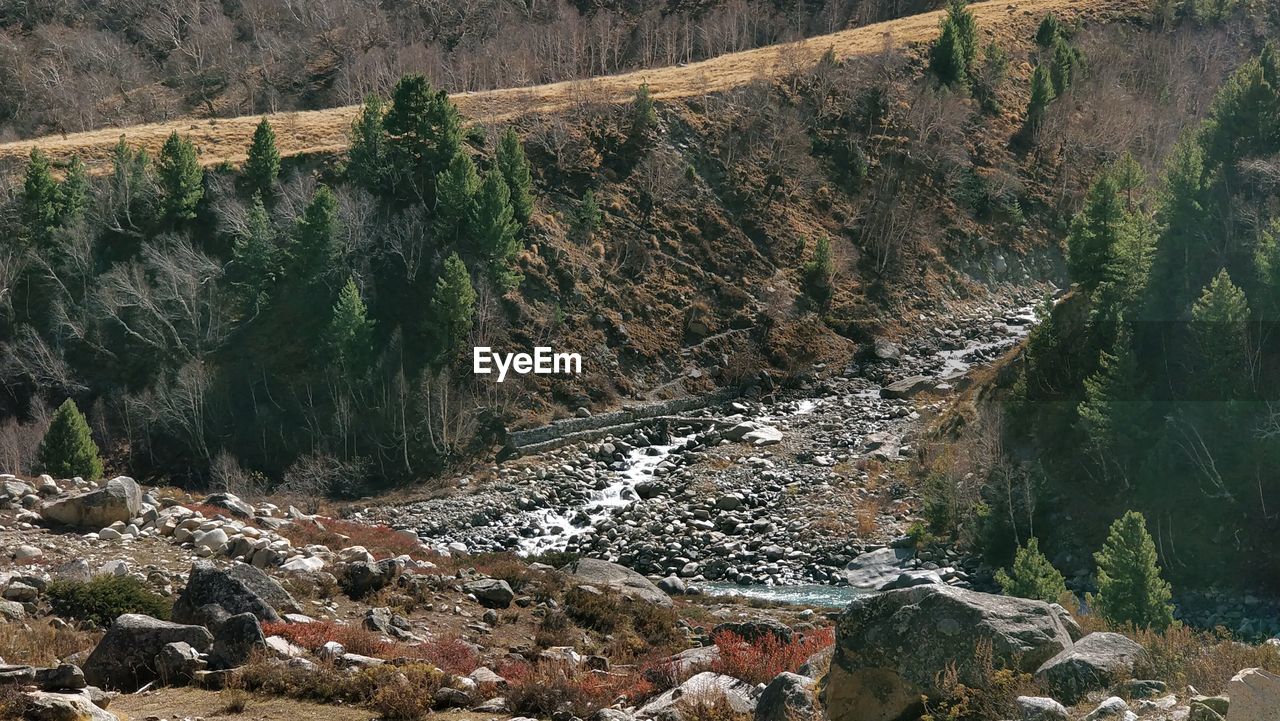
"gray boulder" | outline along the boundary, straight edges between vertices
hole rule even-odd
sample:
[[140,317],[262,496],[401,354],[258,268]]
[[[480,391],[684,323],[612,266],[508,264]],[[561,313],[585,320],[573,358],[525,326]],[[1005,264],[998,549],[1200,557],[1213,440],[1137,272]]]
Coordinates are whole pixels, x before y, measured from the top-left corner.
[[345,593],[352,599],[362,599],[384,588],[392,583],[398,574],[399,569],[392,558],[377,562],[358,561],[345,564],[341,571],[339,578],[339,583]]
[[834,656],[823,690],[825,703],[831,718],[865,721],[893,721],[921,708],[921,696],[941,694],[935,683],[944,670],[954,663],[959,682],[980,690],[986,680],[983,666],[972,651],[981,644],[989,644],[995,666],[1029,673],[1071,645],[1070,635],[1048,603],[973,592],[947,586],[929,585],[858,598],[839,616]]
[[68,663],[62,663],[54,667],[38,669],[35,672],[34,682],[42,691],[77,691],[86,687],[87,683],[83,672],[78,666]]
[[202,627],[168,622],[138,614],[125,614],[118,617],[82,667],[88,684],[104,688],[131,692],[143,685],[158,678],[155,662],[156,655],[169,643],[184,642],[201,652],[208,650],[213,640],[208,630]]
[[217,616],[216,611],[207,607],[216,606],[230,616],[252,612],[260,621],[277,622],[281,619],[274,607],[256,591],[269,586],[262,583],[263,579],[278,588],[280,594],[289,595],[258,569],[240,563],[230,570],[219,569],[207,561],[197,561],[192,567],[187,584],[174,604],[172,616],[176,622],[216,626],[222,619],[215,620],[210,615]]
[[26,701],[24,717],[27,721],[119,721],[118,717],[95,704],[86,693],[61,693],[35,692],[25,696]]
[[1241,671],[1231,679],[1227,691],[1230,701],[1225,721],[1266,721],[1276,719],[1280,708],[1280,676],[1258,668],[1249,668]]
[[211,665],[216,669],[228,669],[242,666],[248,661],[255,650],[266,648],[266,642],[257,617],[251,613],[241,613],[226,620],[217,631],[210,656]]
[[689,701],[713,701],[722,699],[733,712],[739,714],[754,714],[758,702],[759,692],[755,686],[728,676],[708,671],[697,674],[675,688],[669,690],[649,701],[636,712],[635,719],[655,719],[661,721],[682,721],[686,718],[683,707]]
[[203,502],[203,504],[227,510],[229,515],[247,519],[255,518],[254,508],[232,493],[218,493],[208,496]]
[[1131,639],[1116,633],[1091,633],[1044,663],[1035,673],[1036,679],[1058,699],[1069,705],[1079,703],[1089,691],[1106,689],[1125,678],[1133,678],[1136,664],[1150,661],[1145,650]]
[[894,581],[905,569],[904,564],[915,556],[914,550],[903,548],[883,548],[861,554],[847,564],[843,574],[849,585],[855,588],[870,590],[878,590],[887,583]]
[[779,621],[772,619],[762,619],[745,621],[720,623],[712,628],[712,637],[722,633],[732,633],[748,643],[755,643],[767,637],[772,637],[784,643],[790,643],[793,636],[792,629]]
[[881,397],[887,399],[904,399],[913,397],[934,387],[934,379],[927,376],[912,376],[892,383],[882,388],[880,392]]
[[582,558],[563,569],[579,582],[599,587],[607,587],[618,592],[625,597],[649,602],[656,605],[668,607],[672,605],[672,599],[641,574],[620,565],[596,559]]
[[1068,711],[1057,701],[1051,698],[1022,696],[1015,699],[1022,721],[1069,721]]
[[185,642],[174,642],[165,645],[155,657],[154,662],[158,677],[163,683],[171,685],[182,685],[189,684],[195,677],[198,672],[207,669],[207,663],[201,656],[200,652]]
[[142,490],[134,480],[123,475],[109,481],[104,487],[74,496],[63,498],[46,503],[41,512],[44,518],[70,527],[101,529],[117,522],[129,523],[131,519],[140,515],[142,508]]
[[754,716],[754,721],[789,721],[814,718],[817,705],[814,688],[814,679],[792,673],[784,672],[772,680],[760,694]]
[[504,580],[490,578],[486,578],[469,582],[463,585],[464,592],[474,595],[480,604],[488,608],[504,609],[509,607],[513,600],[515,595],[508,583]]

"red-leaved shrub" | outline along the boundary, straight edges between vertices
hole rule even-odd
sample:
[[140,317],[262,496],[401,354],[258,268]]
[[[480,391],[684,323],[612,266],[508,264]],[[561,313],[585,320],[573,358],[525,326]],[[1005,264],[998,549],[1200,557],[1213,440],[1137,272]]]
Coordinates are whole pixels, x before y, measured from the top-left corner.
[[340,624],[324,621],[311,623],[297,624],[281,622],[268,622],[261,624],[265,636],[279,636],[314,653],[327,642],[336,641],[344,647],[347,652],[368,656],[385,658],[393,654],[396,645],[383,639],[379,634],[357,626]]
[[480,658],[474,647],[455,635],[427,641],[423,643],[405,648],[402,655],[412,658],[419,658],[429,662],[444,672],[456,676],[465,676],[480,666]]
[[713,671],[752,683],[769,683],[781,672],[795,672],[809,657],[834,643],[834,629],[827,628],[795,636],[789,643],[772,634],[766,634],[750,643],[734,632],[724,631],[715,635],[712,639],[720,652],[720,659],[711,665]]

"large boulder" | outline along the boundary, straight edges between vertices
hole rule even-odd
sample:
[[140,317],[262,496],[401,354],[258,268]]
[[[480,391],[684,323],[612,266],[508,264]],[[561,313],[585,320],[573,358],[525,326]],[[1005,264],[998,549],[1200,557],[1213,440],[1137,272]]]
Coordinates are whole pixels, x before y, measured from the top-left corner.
[[393,559],[385,559],[377,562],[367,561],[356,561],[345,564],[342,568],[339,577],[339,583],[345,593],[352,599],[362,599],[390,585],[396,578],[399,572],[399,568]]
[[266,648],[266,642],[257,617],[251,613],[241,613],[227,619],[216,632],[209,660],[215,669],[229,669],[241,666],[248,662],[254,651]]
[[1241,671],[1232,678],[1228,686],[1227,692],[1230,702],[1225,721],[1276,721],[1280,712],[1280,676],[1258,668],[1249,668]]
[[1071,645],[1069,634],[1055,610],[1044,602],[979,593],[946,586],[928,585],[855,599],[838,618],[834,657],[822,691],[830,717],[842,721],[895,721],[920,710],[922,695],[938,695],[937,678],[953,663],[960,683],[979,690],[987,683],[985,667],[974,650],[988,644],[995,666],[1029,673]]
[[506,581],[500,579],[486,578],[464,583],[463,590],[467,593],[474,595],[480,604],[488,608],[503,609],[508,608],[514,599],[514,592]]
[[83,528],[102,529],[117,522],[128,523],[142,513],[142,490],[134,480],[123,475],[108,481],[104,487],[77,495],[52,501],[43,505],[42,514],[44,518],[68,526]]
[[713,703],[721,700],[736,714],[754,714],[758,702],[759,692],[755,686],[732,677],[708,671],[697,674],[675,688],[669,690],[649,701],[636,712],[635,717],[643,721],[649,719],[656,721],[683,721],[686,717],[683,707],[692,702]]
[[784,672],[772,680],[760,694],[754,716],[754,721],[792,721],[796,719],[815,719],[816,702],[813,679],[793,673]]
[[1120,681],[1134,676],[1135,665],[1149,661],[1145,650],[1132,640],[1118,633],[1101,632],[1090,634],[1047,661],[1036,671],[1035,677],[1056,698],[1069,705],[1077,704],[1091,691],[1106,689]]
[[58,693],[36,692],[25,695],[24,719],[28,721],[119,721],[118,717],[95,704],[86,693]]
[[1069,721],[1069,714],[1062,704],[1052,698],[1020,696],[1015,700],[1022,721]]
[[220,609],[230,616],[250,612],[262,621],[277,622],[281,619],[274,607],[259,592],[288,595],[282,588],[258,569],[241,563],[228,570],[219,569],[207,561],[197,561],[192,567],[186,586],[174,604],[172,616],[175,622],[215,626],[224,619],[215,610]]
[[118,617],[82,667],[88,684],[104,688],[132,692],[147,683],[158,678],[154,657],[169,643],[184,642],[198,651],[207,651],[213,642],[212,635],[204,627],[173,623],[138,614],[125,614]]
[[905,564],[915,556],[915,550],[906,548],[883,548],[864,553],[856,557],[846,565],[843,573],[849,585],[855,588],[870,590],[877,590],[896,579],[906,568]]
[[599,587],[606,587],[616,591],[626,597],[645,601],[662,606],[672,606],[672,599],[641,574],[617,564],[597,559],[583,558],[563,569],[581,583]]

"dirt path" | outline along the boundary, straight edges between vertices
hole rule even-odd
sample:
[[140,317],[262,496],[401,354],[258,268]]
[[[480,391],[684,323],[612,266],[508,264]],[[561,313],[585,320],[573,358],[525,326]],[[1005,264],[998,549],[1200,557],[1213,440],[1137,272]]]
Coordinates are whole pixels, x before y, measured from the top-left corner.
[[[647,82],[656,98],[670,100],[717,92],[748,84],[757,79],[790,73],[812,65],[829,49],[839,58],[874,54],[890,46],[931,40],[937,32],[941,11],[856,28],[792,43],[725,55],[696,63],[530,87],[455,94],[453,98],[467,118],[484,122],[499,122],[522,114],[556,112],[588,99],[598,102],[621,102],[630,99],[639,85]],[[191,137],[200,151],[203,164],[240,163],[261,115],[221,119],[190,119],[125,127],[116,127],[0,144],[0,167],[22,162],[34,147],[41,147],[58,161],[78,154],[93,170],[104,170],[109,163],[112,149],[122,136],[132,145],[145,147],[153,156],[173,130]],[[984,35],[1001,38],[1016,32],[1023,35],[1049,10],[1066,16],[1130,14],[1140,2],[1136,0],[992,0],[971,5]],[[270,115],[282,155],[343,150],[347,145],[346,133],[358,109],[356,105],[323,110]]]

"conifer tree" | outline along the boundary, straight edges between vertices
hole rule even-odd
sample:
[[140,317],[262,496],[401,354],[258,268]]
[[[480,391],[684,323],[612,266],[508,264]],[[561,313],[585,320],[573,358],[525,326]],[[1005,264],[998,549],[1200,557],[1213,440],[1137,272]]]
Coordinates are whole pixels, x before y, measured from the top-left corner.
[[1126,152],[1113,164],[1110,174],[1116,184],[1117,191],[1123,195],[1125,199],[1126,211],[1132,213],[1137,209],[1137,195],[1146,183],[1147,178],[1146,173],[1131,153]]
[[103,465],[99,455],[99,450],[92,438],[88,424],[73,400],[67,399],[57,410],[40,444],[36,458],[38,470],[58,478],[67,478],[79,476],[87,480],[97,480],[103,475]]
[[466,267],[456,251],[446,259],[431,301],[431,311],[436,323],[437,335],[439,339],[438,358],[442,361],[459,346],[471,332],[475,308],[476,294]]
[[1050,68],[1050,79],[1053,85],[1055,96],[1062,96],[1075,82],[1080,62],[1080,55],[1068,42],[1065,38],[1060,36],[1054,41],[1052,61]]
[[392,104],[384,119],[384,126],[390,140],[391,162],[397,194],[403,200],[411,199],[429,203],[433,198],[435,180],[462,150],[462,118],[444,90],[435,90],[423,75],[403,76],[393,91]]
[[1043,121],[1046,110],[1055,97],[1053,86],[1048,73],[1042,64],[1036,67],[1033,73],[1031,83],[1031,93],[1026,116],[1026,127],[1032,131],[1039,129]]
[[327,186],[321,185],[317,189],[297,224],[291,251],[290,266],[290,276],[298,283],[311,286],[324,285],[327,277],[338,261],[338,250],[336,238],[337,228],[337,203],[334,194]]
[[532,183],[530,165],[518,136],[513,128],[507,128],[501,138],[496,155],[496,165],[500,170],[509,190],[511,205],[515,219],[521,227],[527,226],[531,218],[533,206]]
[[366,307],[354,280],[349,278],[340,292],[333,310],[327,336],[329,347],[341,366],[349,373],[359,375],[366,369],[372,352],[372,322],[368,319]]
[[384,126],[386,106],[383,100],[374,94],[366,99],[351,128],[346,170],[347,177],[360,187],[377,194],[384,194],[390,190],[387,185],[390,169],[389,145]]
[[193,219],[203,195],[203,170],[199,164],[195,148],[190,141],[179,136],[175,131],[168,138],[162,148],[157,168],[161,194],[161,210],[166,221],[176,224]]
[[1162,579],[1154,542],[1148,532],[1144,516],[1137,511],[1129,511],[1112,524],[1103,548],[1094,556],[1098,566],[1098,594],[1090,599],[1102,618],[1114,625],[1131,624],[1139,628],[1162,631],[1174,624],[1169,583]]
[[1071,278],[1087,290],[1093,290],[1105,279],[1108,266],[1112,261],[1125,215],[1117,184],[1111,173],[1105,172],[1094,183],[1087,194],[1084,207],[1074,220],[1068,238],[1068,266]]
[[829,238],[821,237],[816,243],[813,257],[806,263],[802,270],[802,282],[805,293],[814,304],[820,308],[825,308],[830,301],[833,293],[832,285],[834,270]]
[[78,156],[72,158],[60,187],[59,202],[60,222],[65,225],[69,223],[83,212],[88,202],[88,181],[83,163]]
[[574,217],[574,229],[583,240],[590,240],[599,228],[603,218],[593,191],[588,188],[584,193]]
[[642,142],[648,139],[649,135],[657,126],[659,120],[648,84],[643,84],[637,89],[630,108],[631,126],[631,141],[636,142]]
[[1276,220],[1262,235],[1255,256],[1255,263],[1263,295],[1260,305],[1261,317],[1267,321],[1280,321],[1280,220]]
[[1171,159],[1167,162],[1159,212],[1159,218],[1164,229],[1157,245],[1152,265],[1147,295],[1145,317],[1149,319],[1181,319],[1207,277],[1205,271],[1212,268],[1206,223],[1206,208],[1209,203],[1209,187],[1202,148],[1193,138],[1186,138],[1174,149]]
[[437,181],[435,231],[439,242],[445,246],[458,243],[474,237],[470,231],[476,216],[476,200],[480,185],[480,180],[472,160],[466,153],[458,152],[445,171],[441,173]]
[[47,248],[59,223],[61,201],[59,184],[52,174],[48,157],[37,147],[31,151],[24,181],[21,205],[21,216],[28,240],[38,248]]
[[1062,34],[1062,28],[1060,22],[1054,13],[1050,12],[1044,17],[1037,30],[1035,39],[1038,46],[1046,49],[1052,47]]
[[976,19],[971,10],[968,9],[968,0],[950,0],[948,7],[948,15],[956,29],[961,53],[963,60],[963,67],[966,72],[974,66],[978,50],[978,33]]
[[486,174],[475,204],[475,222],[473,231],[478,251],[490,264],[491,273],[501,288],[511,288],[518,284],[519,279],[510,266],[520,246],[518,235],[519,225],[514,219],[506,182],[500,172],[495,169]]
[[1191,309],[1192,327],[1198,353],[1196,367],[1199,383],[1210,399],[1218,400],[1234,398],[1247,387],[1249,380],[1247,368],[1249,355],[1248,323],[1250,312],[1244,291],[1234,284],[1224,268],[1217,275],[1203,291]]
[[1003,569],[996,572],[996,580],[1006,595],[1057,604],[1067,592],[1063,576],[1039,549],[1038,539],[1031,537],[1025,546],[1018,546],[1012,567],[1007,572]]
[[963,51],[955,24],[947,17],[942,21],[941,32],[930,51],[930,69],[943,85],[951,85],[959,82],[964,78],[965,70]]
[[271,289],[281,274],[279,255],[274,228],[269,218],[260,194],[255,194],[250,209],[245,231],[234,241],[232,265],[229,273],[243,312],[255,313],[269,297]]
[[1085,399],[1077,407],[1078,418],[1096,457],[1113,461],[1123,467],[1145,447],[1148,434],[1147,419],[1151,405],[1144,396],[1141,383],[1141,368],[1133,350],[1129,331],[1121,324],[1113,348],[1100,353],[1097,371],[1084,380]]
[[243,171],[249,192],[260,194],[264,199],[272,197],[275,183],[281,168],[281,158],[276,145],[276,136],[268,120],[264,117],[256,127]]

